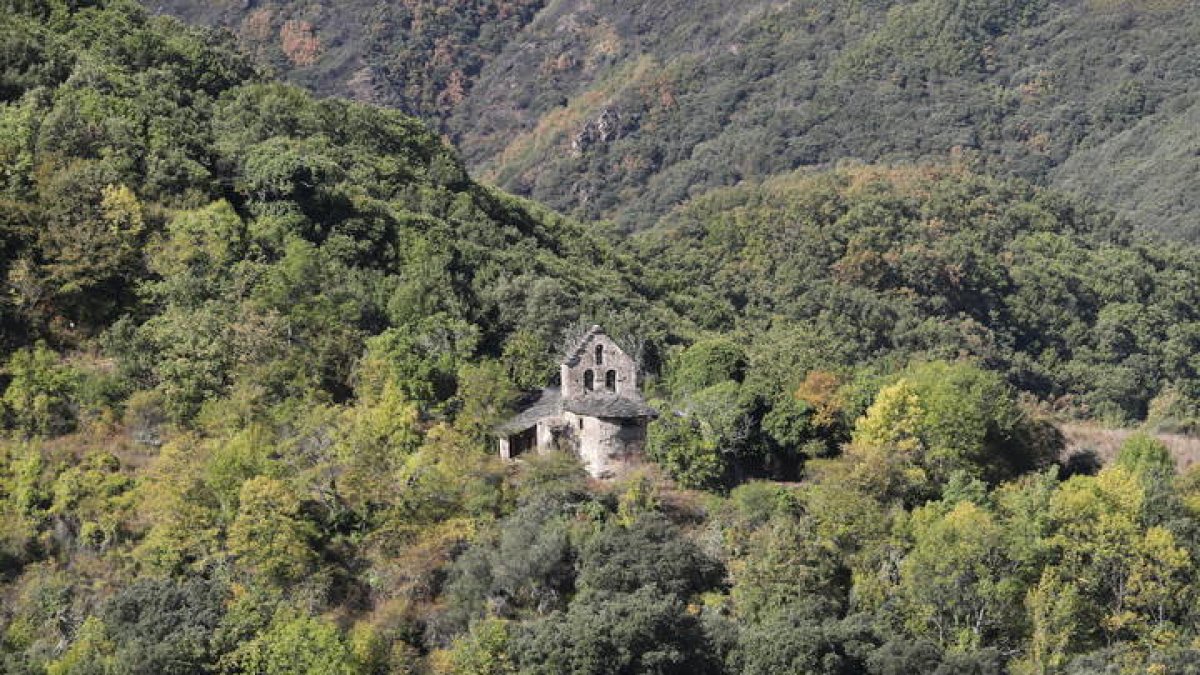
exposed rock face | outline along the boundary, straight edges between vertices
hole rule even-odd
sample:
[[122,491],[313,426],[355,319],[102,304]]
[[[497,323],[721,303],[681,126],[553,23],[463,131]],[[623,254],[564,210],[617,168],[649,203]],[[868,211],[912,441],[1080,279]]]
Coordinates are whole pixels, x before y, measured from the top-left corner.
[[620,475],[632,461],[644,452],[648,422],[658,414],[643,401],[639,389],[637,363],[597,326],[593,326],[567,355],[560,368],[561,388],[547,388],[519,414],[497,429],[500,455],[509,460],[528,452],[570,451],[578,454],[592,477],[604,479]]
[[581,155],[593,146],[614,141],[619,138],[621,130],[621,117],[618,111],[612,108],[605,108],[597,118],[589,121],[572,137],[571,148],[576,155]]

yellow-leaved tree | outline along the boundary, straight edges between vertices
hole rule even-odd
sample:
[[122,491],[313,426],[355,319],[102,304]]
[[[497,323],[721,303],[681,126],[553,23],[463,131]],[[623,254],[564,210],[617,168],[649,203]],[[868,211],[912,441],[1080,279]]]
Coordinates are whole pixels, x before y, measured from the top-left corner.
[[1061,561],[1062,576],[1078,585],[1083,602],[1084,625],[1097,627],[1107,641],[1130,638],[1156,640],[1171,633],[1193,596],[1188,580],[1195,564],[1170,530],[1160,526],[1147,527],[1143,514],[1145,494],[1143,484],[1137,475],[1122,467],[1109,467],[1094,476],[1076,476],[1064,483],[1050,504],[1056,531],[1051,540]]
[[298,581],[314,569],[317,561],[315,553],[310,547],[310,542],[315,536],[313,525],[302,517],[299,498],[281,481],[263,475],[245,481],[240,491],[238,514],[229,531],[228,549],[236,558],[239,565],[267,581],[282,584]]

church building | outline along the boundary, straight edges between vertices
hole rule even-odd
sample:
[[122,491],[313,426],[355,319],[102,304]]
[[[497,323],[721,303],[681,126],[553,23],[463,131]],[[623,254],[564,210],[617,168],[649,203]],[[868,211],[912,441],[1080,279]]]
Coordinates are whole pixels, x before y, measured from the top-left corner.
[[590,474],[596,478],[605,479],[617,476],[644,451],[648,422],[658,416],[657,412],[645,403],[639,391],[637,363],[597,326],[593,326],[566,356],[561,366],[561,386],[546,388],[518,414],[497,429],[500,456],[506,459],[514,459],[531,452],[540,454],[555,451],[571,452],[579,456]]

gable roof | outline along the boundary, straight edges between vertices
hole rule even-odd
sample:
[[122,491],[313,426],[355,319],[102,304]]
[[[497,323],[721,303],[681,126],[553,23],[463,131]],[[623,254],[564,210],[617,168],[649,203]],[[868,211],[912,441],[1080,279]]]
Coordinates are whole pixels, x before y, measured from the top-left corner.
[[585,416],[605,418],[654,418],[658,417],[658,412],[639,398],[597,392],[564,401],[562,406],[566,411]]
[[569,366],[573,366],[578,363],[585,349],[597,335],[606,335],[604,331],[600,325],[594,324],[578,339],[573,347],[565,354],[564,363]]
[[557,387],[547,387],[541,391],[537,398],[526,408],[496,428],[497,433],[515,433],[533,426],[543,419],[560,415],[563,409],[562,404],[561,390]]
[[569,400],[563,400],[559,387],[547,387],[540,392],[537,398],[519,413],[494,429],[497,434],[511,434],[523,431],[548,418],[558,417],[565,411],[589,417],[624,419],[633,418],[658,418],[658,412],[644,402],[641,398],[598,392]]

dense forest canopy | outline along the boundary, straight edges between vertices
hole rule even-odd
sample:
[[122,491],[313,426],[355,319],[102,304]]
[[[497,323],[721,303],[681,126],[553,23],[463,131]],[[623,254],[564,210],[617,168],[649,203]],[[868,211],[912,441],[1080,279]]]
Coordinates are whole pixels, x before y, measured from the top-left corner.
[[[799,375],[818,367],[847,367],[874,359],[955,358],[966,354],[1005,374],[1017,387],[1072,412],[1126,421],[1143,419],[1160,394],[1195,401],[1200,393],[1196,335],[1200,335],[1196,278],[1200,271],[1194,249],[1131,241],[1109,214],[1018,181],[987,178],[955,166],[922,168],[850,166],[830,172],[790,174],[759,185],[716,191],[672,213],[635,240],[640,257],[654,262],[656,288],[666,303],[704,327],[720,331],[731,323],[748,336],[778,335],[750,340],[777,350],[762,367]],[[804,349],[779,350],[780,340],[831,347],[807,356]]]
[[849,158],[870,162],[963,156],[979,169],[1076,191],[1115,209],[1139,230],[1195,240],[1199,235],[1196,191],[1200,71],[1194,51],[1200,20],[1192,1],[1036,0],[920,1],[715,0],[642,3],[599,0],[368,3],[316,0],[282,3],[164,1],[150,7],[231,29],[241,43],[289,77],[316,89],[392,105],[423,117],[451,135],[473,170],[504,188],[581,217],[614,219],[627,230],[642,229],[676,205],[713,188]]
[[[1200,472],[1181,469],[1153,432],[1200,429],[1200,251],[1188,244],[1154,245],[1106,207],[1015,177],[970,153],[923,163],[844,163],[709,189],[668,211],[611,182],[643,222],[638,235],[624,239],[473,180],[455,149],[433,128],[399,111],[315,95],[275,81],[252,44],[151,13],[130,0],[21,0],[0,4],[0,549],[0,671],[7,673],[434,673],[1189,673],[1199,660]],[[562,346],[597,321],[643,362],[650,402],[665,414],[651,426],[647,463],[617,483],[588,482],[576,458],[556,454],[510,465],[497,460],[488,434],[525,392],[551,382]],[[697,29],[648,30],[687,20],[714,32],[789,30],[796,18],[869,41],[830,56],[850,81],[896,68],[954,87],[950,73],[973,73],[974,37],[1043,30],[1055,3],[965,3],[950,17],[937,2],[768,11],[749,3],[743,22],[723,22],[708,4],[614,26],[665,43]],[[424,3],[377,7],[376,40],[401,30],[416,46],[392,64],[398,104],[453,126],[472,104],[444,99],[440,68],[467,58],[462,95],[483,90],[517,34],[581,17],[575,3]],[[1065,454],[1059,419],[1142,426],[1107,467]],[[259,22],[289,21],[286,59],[319,70],[323,16],[269,16]],[[1096,16],[1181,17],[1174,4],[1089,5]],[[651,60],[623,66],[618,38],[606,63],[633,78],[670,73]],[[443,45],[444,61],[425,61],[422,40]],[[943,43],[924,33],[931,24],[951,30]]]

